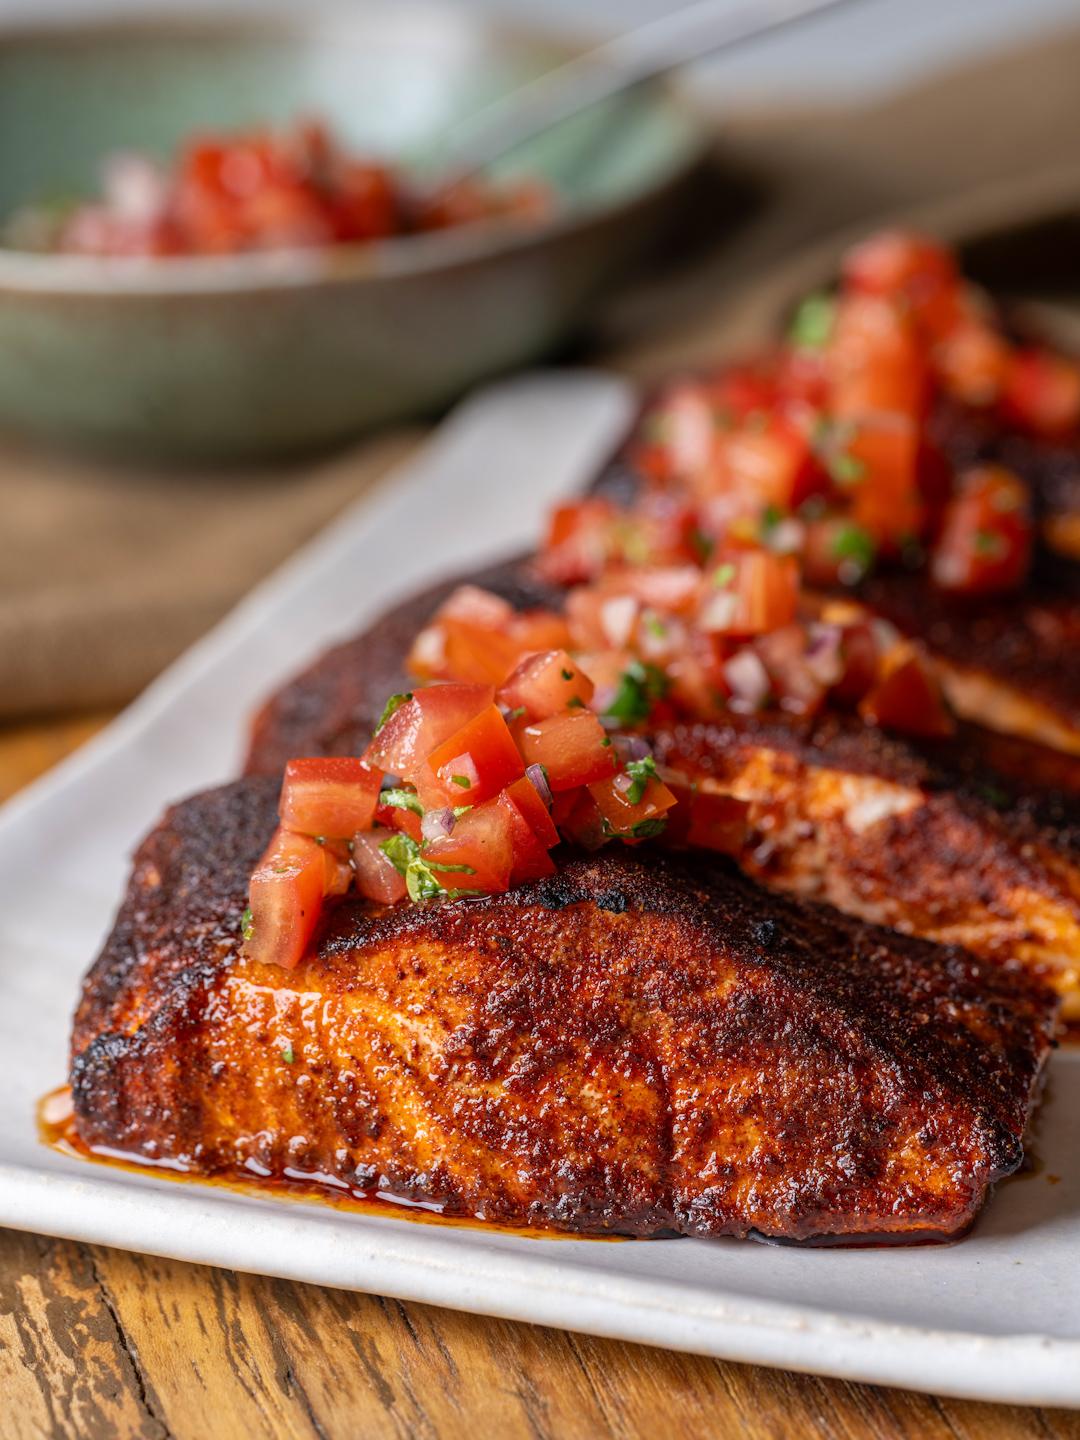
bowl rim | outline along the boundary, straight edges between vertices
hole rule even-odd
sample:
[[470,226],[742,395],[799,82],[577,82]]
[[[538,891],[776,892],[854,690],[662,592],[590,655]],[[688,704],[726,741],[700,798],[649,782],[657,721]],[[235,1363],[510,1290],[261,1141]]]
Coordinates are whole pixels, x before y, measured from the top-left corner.
[[[685,123],[681,152],[649,180],[617,196],[554,209],[550,216],[535,222],[503,218],[429,233],[323,247],[294,247],[232,255],[149,258],[37,254],[0,246],[0,293],[104,298],[246,294],[439,274],[534,248],[603,223],[676,185],[703,163],[711,149],[710,122],[673,77],[642,87],[654,106],[663,106]],[[81,44],[88,40],[197,39],[332,35],[335,28],[358,29],[370,17],[453,26],[458,32],[503,47],[545,49],[568,58],[581,50],[567,34],[426,0],[367,0],[353,5],[323,0],[301,15],[276,1],[261,11],[172,10],[151,16],[119,13],[88,16],[14,17],[0,26],[0,54],[29,44],[56,47]]]

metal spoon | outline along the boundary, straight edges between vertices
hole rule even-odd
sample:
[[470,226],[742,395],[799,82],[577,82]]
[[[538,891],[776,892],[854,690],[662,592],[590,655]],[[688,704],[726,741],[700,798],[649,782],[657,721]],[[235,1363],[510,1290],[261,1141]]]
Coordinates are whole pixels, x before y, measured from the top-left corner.
[[733,47],[844,4],[853,0],[699,0],[672,13],[630,30],[549,71],[460,122],[451,133],[440,166],[439,184],[453,183],[484,169],[532,138],[593,105],[630,90],[690,62]]

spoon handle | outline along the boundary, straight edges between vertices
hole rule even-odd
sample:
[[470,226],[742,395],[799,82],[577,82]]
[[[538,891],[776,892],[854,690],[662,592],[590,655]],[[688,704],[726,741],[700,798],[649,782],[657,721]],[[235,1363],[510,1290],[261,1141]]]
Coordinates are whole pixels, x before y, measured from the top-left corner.
[[754,39],[853,0],[696,0],[692,4],[626,32],[545,73],[459,123],[450,136],[444,169],[451,179],[461,179],[480,170],[542,132],[585,109],[690,62]]

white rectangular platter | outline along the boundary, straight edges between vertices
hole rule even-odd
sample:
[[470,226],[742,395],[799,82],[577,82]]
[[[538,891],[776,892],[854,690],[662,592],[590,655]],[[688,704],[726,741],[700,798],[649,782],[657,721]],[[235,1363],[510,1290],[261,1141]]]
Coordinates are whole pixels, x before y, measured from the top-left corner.
[[629,388],[603,375],[564,375],[520,380],[485,393],[456,413],[425,451],[263,585],[92,744],[0,811],[0,1224],[190,1260],[402,1297],[741,1360],[985,1399],[1080,1405],[1080,1051],[1056,1056],[1038,1136],[1036,1173],[1005,1183],[970,1238],[954,1246],[906,1249],[815,1250],[684,1240],[608,1244],[572,1239],[545,1240],[372,1216],[170,1181],[67,1159],[40,1144],[33,1119],[36,1099],[64,1079],[68,1024],[80,977],[108,929],[134,844],[170,800],[234,774],[242,754],[247,717],[263,695],[326,644],[349,633],[419,584],[534,541],[550,501],[579,487],[620,437],[635,404]]

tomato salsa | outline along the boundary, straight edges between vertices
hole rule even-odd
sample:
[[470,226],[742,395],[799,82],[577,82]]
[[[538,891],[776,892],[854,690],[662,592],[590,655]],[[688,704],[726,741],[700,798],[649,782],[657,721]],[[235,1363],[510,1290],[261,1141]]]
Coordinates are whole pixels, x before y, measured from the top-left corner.
[[102,193],[94,200],[63,205],[31,206],[15,215],[6,228],[6,242],[17,248],[108,257],[158,257],[230,254],[273,249],[321,247],[369,241],[501,218],[538,219],[549,211],[552,197],[540,182],[499,185],[471,178],[423,195],[386,164],[348,154],[319,120],[303,120],[276,134],[265,128],[236,134],[198,136],[185,143],[168,169],[139,153],[117,153],[104,162]]
[[655,762],[648,736],[671,724],[769,712],[795,719],[829,708],[853,712],[867,724],[922,737],[946,737],[956,728],[931,656],[859,604],[857,585],[875,565],[918,567],[926,583],[962,597],[1007,591],[1025,583],[1033,546],[1031,498],[1021,477],[995,464],[954,471],[932,442],[927,417],[943,396],[1044,435],[1063,436],[1080,424],[1080,370],[1071,360],[1010,342],[984,298],[964,283],[949,252],[924,237],[886,233],[848,254],[836,294],[812,296],[799,308],[786,341],[752,364],[671,384],[649,406],[630,449],[640,484],[627,504],[595,495],[555,509],[536,565],[566,593],[561,610],[517,611],[498,595],[465,584],[454,591],[415,638],[406,665],[417,686],[392,700],[362,757],[293,759],[284,774],[279,829],[252,880],[244,936],[248,955],[287,966],[298,964],[328,898],[353,889],[375,904],[498,893],[553,872],[551,850],[562,840],[587,848],[654,841],[737,853],[745,837],[745,806]]

